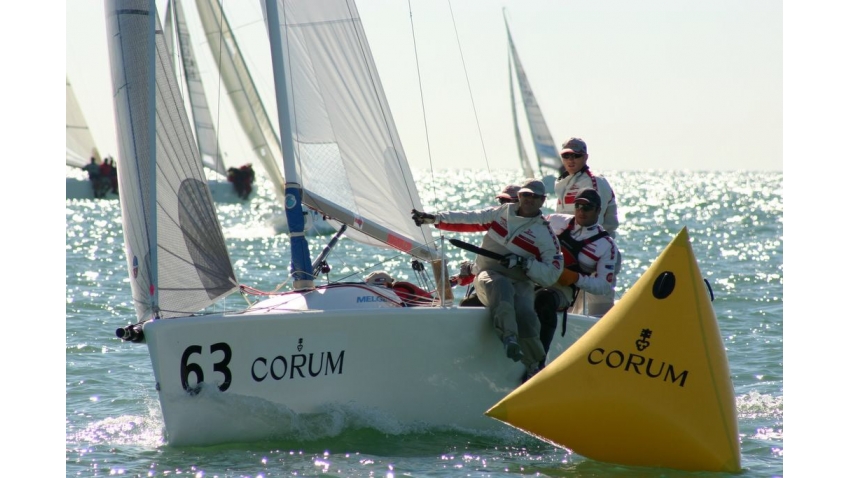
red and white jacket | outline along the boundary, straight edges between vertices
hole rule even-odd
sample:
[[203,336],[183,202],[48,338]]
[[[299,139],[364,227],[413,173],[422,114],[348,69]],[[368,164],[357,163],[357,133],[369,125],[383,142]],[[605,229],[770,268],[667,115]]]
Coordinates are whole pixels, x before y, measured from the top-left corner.
[[602,201],[599,217],[599,221],[604,230],[608,232],[612,237],[616,237],[615,232],[619,225],[617,210],[617,204],[614,191],[605,177],[594,175],[587,166],[574,174],[565,176],[557,181],[554,186],[557,202],[554,212],[575,215],[574,201],[576,196],[582,189],[591,188],[598,192]]
[[[610,236],[606,236],[584,245],[576,258],[579,264],[581,271],[576,285],[590,294],[605,295],[615,286],[618,250],[614,241]],[[574,216],[565,214],[552,213],[547,218],[554,233],[559,236],[566,230],[574,240],[581,241],[598,234],[602,231],[601,226],[597,224],[587,227],[580,226],[574,220]]]
[[518,280],[527,278],[541,285],[546,286],[555,283],[563,271],[564,261],[557,238],[542,214],[534,217],[521,217],[516,214],[517,203],[510,203],[484,209],[468,211],[448,211],[435,214],[435,226],[440,229],[462,232],[487,231],[480,247],[499,254],[514,254],[530,260],[524,274],[516,269],[507,269],[497,260],[478,255],[475,262],[478,271],[493,270]]

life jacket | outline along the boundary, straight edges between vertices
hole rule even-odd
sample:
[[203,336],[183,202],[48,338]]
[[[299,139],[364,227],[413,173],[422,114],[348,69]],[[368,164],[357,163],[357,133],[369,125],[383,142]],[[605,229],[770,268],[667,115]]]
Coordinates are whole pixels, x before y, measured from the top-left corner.
[[403,302],[408,307],[424,305],[430,305],[433,301],[433,296],[428,292],[412,283],[403,281],[397,281],[392,283],[392,288],[393,290]]
[[582,240],[577,240],[572,237],[570,233],[575,225],[575,219],[573,216],[568,223],[566,228],[558,237],[565,264],[564,270],[558,280],[558,284],[569,285],[573,288],[573,302],[577,295],[579,288],[574,282],[576,277],[574,273],[581,273],[580,263],[578,261],[578,257],[582,250],[585,246],[594,242],[599,239],[610,235],[604,230],[597,234]]
[[594,242],[599,239],[610,235],[607,231],[603,230],[597,234],[582,240],[577,240],[572,237],[570,233],[575,225],[575,217],[570,219],[566,228],[558,237],[561,249],[565,257],[565,268],[578,272],[581,272],[579,263],[577,259],[581,251],[585,246]]

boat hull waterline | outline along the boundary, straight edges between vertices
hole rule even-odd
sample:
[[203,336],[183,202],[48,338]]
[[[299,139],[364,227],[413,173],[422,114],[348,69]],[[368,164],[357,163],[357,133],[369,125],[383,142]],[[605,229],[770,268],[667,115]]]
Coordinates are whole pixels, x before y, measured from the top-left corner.
[[[231,396],[243,403],[252,399],[256,407],[271,407],[294,415],[318,413],[329,408],[343,406],[377,414],[404,427],[457,428],[472,431],[502,429],[504,425],[483,415],[485,410],[519,385],[525,368],[506,357],[486,309],[479,307],[398,307],[393,292],[356,284],[341,287],[323,288],[304,294],[295,291],[263,301],[241,313],[148,321],[142,329],[149,349],[169,445],[181,446],[253,441],[276,438],[287,429],[261,424],[254,427],[243,425],[252,418],[232,410],[225,414],[215,404]],[[595,318],[571,315],[566,336],[556,335],[549,357],[557,356],[596,322]],[[325,304],[333,308],[315,310]]]

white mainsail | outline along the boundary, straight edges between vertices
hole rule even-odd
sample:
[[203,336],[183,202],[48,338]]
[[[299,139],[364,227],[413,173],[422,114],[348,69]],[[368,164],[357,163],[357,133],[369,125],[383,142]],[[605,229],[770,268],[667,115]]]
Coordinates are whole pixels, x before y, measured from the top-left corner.
[[[536,100],[525,72],[520,61],[507,23],[507,19],[505,18],[510,54],[513,61],[514,69],[530,129],[535,151],[542,174],[559,174],[562,166],[559,153],[556,148],[550,132],[547,126],[539,105]],[[516,116],[514,116],[515,124],[517,130],[516,121]]]
[[177,84],[170,53],[166,46],[153,0],[107,0],[107,27],[116,122],[121,163],[119,174],[124,235],[134,303],[139,321],[189,315],[212,304],[238,287],[195,143],[190,131],[189,120]]
[[[283,94],[289,110],[280,114],[282,131],[287,121],[292,131],[282,132],[282,143],[292,145],[292,158],[284,151],[287,179],[291,182],[301,181],[305,204],[349,226],[346,235],[355,239],[372,238],[388,246],[427,260],[436,258],[430,226],[416,227],[410,219],[411,209],[422,209],[420,198],[394,123],[363,28],[356,5],[347,0],[325,0],[309,2],[277,1],[282,17],[279,25],[269,25],[270,29],[279,27],[285,79],[275,76],[279,110]],[[273,55],[278,47],[272,42]]]
[[66,78],[66,165],[78,167],[82,167],[89,163],[92,156],[99,160],[100,158],[93,138],[79,104],[73,91],[70,81]]
[[221,77],[234,109],[255,153],[263,167],[281,204],[285,197],[285,181],[280,169],[280,141],[270,120],[240,49],[221,6],[217,0],[196,0],[197,10],[206,35],[207,43],[218,66]]

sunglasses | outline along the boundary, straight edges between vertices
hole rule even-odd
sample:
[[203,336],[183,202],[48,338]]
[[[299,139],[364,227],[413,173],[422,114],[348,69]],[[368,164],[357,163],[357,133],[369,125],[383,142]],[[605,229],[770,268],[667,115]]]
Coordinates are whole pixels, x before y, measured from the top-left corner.
[[500,204],[513,203],[517,202],[518,201],[517,199],[507,198],[498,198]]
[[527,192],[522,192],[518,194],[521,197],[530,197],[536,199],[541,199],[545,198],[545,195],[539,195]]
[[578,210],[586,212],[596,211],[596,207],[592,205],[588,204],[575,204],[575,209]]
[[561,158],[566,159],[578,159],[584,156],[582,155],[584,154],[576,153],[563,153],[565,154],[561,154]]

